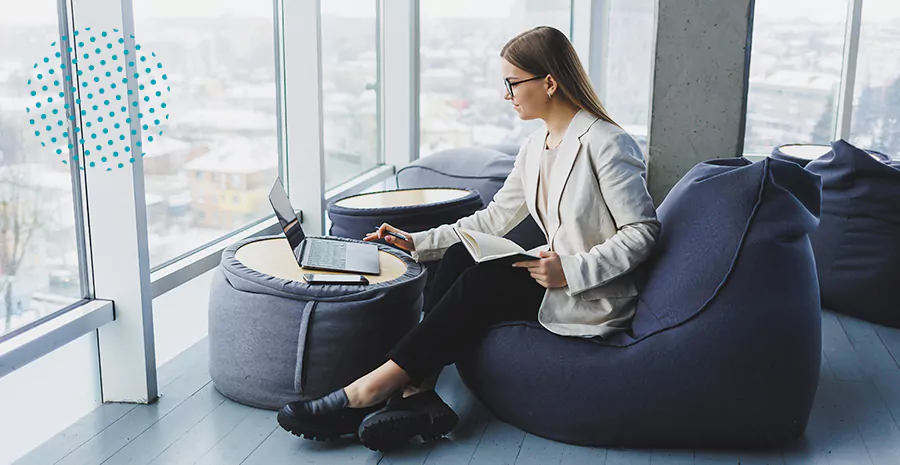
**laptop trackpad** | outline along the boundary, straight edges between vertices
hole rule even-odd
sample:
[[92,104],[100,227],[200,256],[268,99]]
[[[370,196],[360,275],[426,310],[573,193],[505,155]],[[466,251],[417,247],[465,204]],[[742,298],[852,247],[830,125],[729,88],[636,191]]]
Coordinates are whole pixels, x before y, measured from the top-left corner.
[[345,269],[370,274],[380,274],[380,264],[378,254],[378,246],[371,244],[355,244],[351,243],[347,245],[347,256]]

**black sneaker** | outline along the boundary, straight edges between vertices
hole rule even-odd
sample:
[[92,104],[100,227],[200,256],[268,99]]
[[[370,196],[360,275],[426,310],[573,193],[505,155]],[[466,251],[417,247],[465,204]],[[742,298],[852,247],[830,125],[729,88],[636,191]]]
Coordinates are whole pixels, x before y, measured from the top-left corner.
[[278,411],[277,420],[282,428],[297,436],[319,441],[332,440],[346,434],[355,434],[363,417],[384,406],[384,402],[366,408],[347,408],[349,402],[343,388],[317,399],[291,402]]
[[438,395],[434,390],[425,391],[403,398],[401,390],[388,399],[386,406],[367,415],[359,425],[358,436],[362,444],[372,450],[381,451],[389,450],[402,446],[415,436],[419,436],[426,441],[438,439],[450,432],[458,423],[458,416]]

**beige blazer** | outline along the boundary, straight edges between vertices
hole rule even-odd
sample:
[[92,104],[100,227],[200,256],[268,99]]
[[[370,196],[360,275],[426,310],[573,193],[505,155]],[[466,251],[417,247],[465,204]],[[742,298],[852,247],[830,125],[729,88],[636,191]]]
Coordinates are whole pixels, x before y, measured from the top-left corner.
[[[528,251],[535,254],[540,250],[553,250],[559,254],[567,286],[547,289],[538,312],[538,321],[547,329],[559,335],[586,337],[603,336],[628,328],[634,314],[638,292],[631,271],[648,257],[661,228],[646,183],[646,169],[639,147],[632,137],[619,127],[581,110],[574,117],[564,135],[549,183],[548,217],[558,219],[542,225],[536,210],[539,170],[547,129],[543,127],[531,135],[521,146],[510,174],[487,207],[457,221],[454,225],[502,237],[530,214],[544,232],[547,243]],[[448,248],[459,240],[449,224],[410,234],[416,250],[411,254],[417,262],[439,259]]]

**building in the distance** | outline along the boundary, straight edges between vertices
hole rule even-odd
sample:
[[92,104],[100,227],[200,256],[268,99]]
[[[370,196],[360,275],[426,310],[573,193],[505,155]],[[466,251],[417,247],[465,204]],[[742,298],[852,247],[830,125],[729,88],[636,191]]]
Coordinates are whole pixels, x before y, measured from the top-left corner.
[[222,142],[212,147],[208,153],[187,163],[184,168],[188,175],[192,201],[193,224],[200,227],[219,228],[228,228],[239,227],[255,219],[262,206],[268,205],[268,192],[278,172],[278,155],[275,140],[263,139],[233,138]]

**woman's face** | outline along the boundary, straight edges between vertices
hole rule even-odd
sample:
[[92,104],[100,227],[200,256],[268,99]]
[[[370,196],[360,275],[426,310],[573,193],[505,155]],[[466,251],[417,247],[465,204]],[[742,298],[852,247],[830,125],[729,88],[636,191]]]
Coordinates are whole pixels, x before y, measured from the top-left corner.
[[502,77],[508,79],[512,85],[513,95],[504,90],[504,99],[510,101],[521,120],[529,120],[540,118],[546,108],[548,101],[546,79],[536,79],[525,82],[517,83],[537,76],[517,68],[505,59],[501,57],[501,65]]

